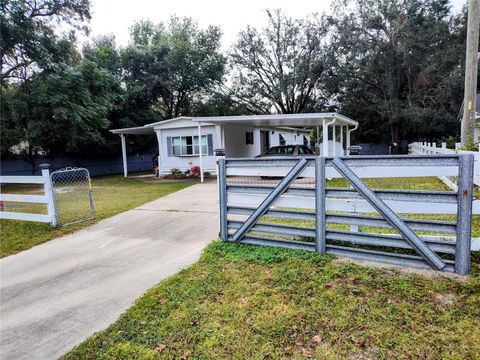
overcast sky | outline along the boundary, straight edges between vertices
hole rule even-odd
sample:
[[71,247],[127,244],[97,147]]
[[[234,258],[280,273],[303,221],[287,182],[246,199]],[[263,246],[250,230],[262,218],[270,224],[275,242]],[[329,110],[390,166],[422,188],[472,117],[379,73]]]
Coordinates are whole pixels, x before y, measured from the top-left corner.
[[[266,9],[280,8],[290,16],[295,18],[302,17],[316,12],[320,14],[329,11],[331,0],[243,0],[239,1],[217,0],[117,0],[91,0],[92,6],[91,35],[114,34],[119,45],[127,45],[129,38],[129,28],[136,20],[148,19],[156,23],[167,20],[173,15],[191,17],[199,23],[200,27],[205,27],[211,24],[220,26],[223,32],[222,46],[225,50],[230,47],[236,39],[239,31],[250,25],[261,28],[266,22]],[[454,11],[459,11],[466,0],[451,0]]]

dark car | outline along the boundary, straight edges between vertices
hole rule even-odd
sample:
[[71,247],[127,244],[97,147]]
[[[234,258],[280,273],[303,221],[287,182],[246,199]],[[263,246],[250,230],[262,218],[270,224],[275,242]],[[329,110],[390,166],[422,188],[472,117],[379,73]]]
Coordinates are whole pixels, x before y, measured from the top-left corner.
[[278,157],[289,156],[310,156],[314,154],[311,149],[304,145],[284,145],[280,146],[276,146],[269,148],[265,154],[258,156],[259,157],[275,157],[280,156]]

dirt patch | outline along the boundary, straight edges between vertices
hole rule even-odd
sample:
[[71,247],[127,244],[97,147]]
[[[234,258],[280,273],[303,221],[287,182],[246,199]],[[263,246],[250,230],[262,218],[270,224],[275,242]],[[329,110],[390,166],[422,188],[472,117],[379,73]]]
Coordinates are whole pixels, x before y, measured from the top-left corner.
[[439,307],[443,308],[447,308],[451,306],[457,301],[457,297],[455,294],[451,293],[439,293],[434,296],[435,302]]
[[422,269],[410,267],[403,267],[399,265],[387,264],[363,260],[350,259],[346,258],[337,258],[332,261],[335,262],[349,262],[354,263],[358,265],[369,267],[379,268],[391,272],[392,275],[401,274],[412,274],[419,275],[425,278],[431,279],[448,278],[452,280],[463,281],[467,281],[469,278],[469,276],[463,276],[458,274],[438,271],[426,269]]

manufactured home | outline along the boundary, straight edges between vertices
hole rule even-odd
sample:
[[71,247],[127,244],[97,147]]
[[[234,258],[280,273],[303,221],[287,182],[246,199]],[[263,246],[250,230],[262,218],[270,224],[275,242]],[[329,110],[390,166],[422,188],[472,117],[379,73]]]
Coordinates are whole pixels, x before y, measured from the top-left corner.
[[[215,149],[222,149],[227,157],[233,158],[252,157],[264,154],[270,147],[281,145],[312,145],[310,135],[315,128],[318,136],[314,144],[319,147],[321,156],[344,155],[350,144],[350,133],[356,129],[359,123],[338,113],[304,113],[300,114],[193,117],[179,117],[137,127],[111,130],[112,133],[119,134],[121,138],[124,170],[124,176],[128,175],[128,165],[126,161],[126,136],[137,135],[156,135],[158,143],[158,153],[159,171],[161,175],[168,174],[174,168],[184,171],[194,166],[199,166],[202,174],[206,172],[214,173],[216,168]],[[322,142],[323,134],[327,134],[327,142]]]

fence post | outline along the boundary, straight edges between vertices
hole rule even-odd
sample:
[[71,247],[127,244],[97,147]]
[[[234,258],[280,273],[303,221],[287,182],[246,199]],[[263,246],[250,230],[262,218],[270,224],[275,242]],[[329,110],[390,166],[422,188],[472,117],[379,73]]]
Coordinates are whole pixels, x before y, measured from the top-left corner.
[[322,254],[326,254],[326,241],[325,234],[326,230],[325,197],[325,157],[317,157],[315,160],[315,192],[316,200],[315,204],[316,210],[316,251]]
[[44,192],[46,197],[48,201],[47,206],[47,211],[49,216],[51,220],[51,225],[55,227],[58,225],[58,217],[55,198],[54,199],[53,187],[50,175],[48,168],[42,168],[42,175],[44,179]]
[[218,158],[218,177],[219,187],[218,185],[219,191],[219,201],[220,233],[220,238],[223,242],[228,240],[227,207],[227,199],[226,176],[226,162],[225,158]]
[[465,275],[469,273],[470,269],[471,236],[472,220],[473,176],[473,171],[474,159],[473,155],[466,154],[464,155],[459,155],[459,170],[457,183],[458,187],[457,223],[457,233],[455,257],[455,270],[458,274]]

